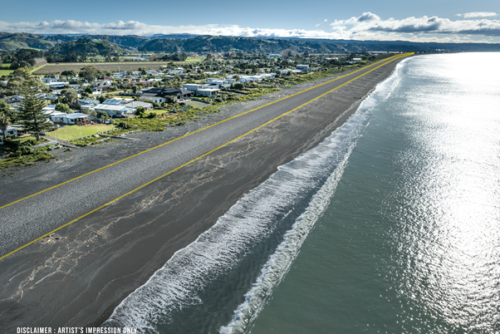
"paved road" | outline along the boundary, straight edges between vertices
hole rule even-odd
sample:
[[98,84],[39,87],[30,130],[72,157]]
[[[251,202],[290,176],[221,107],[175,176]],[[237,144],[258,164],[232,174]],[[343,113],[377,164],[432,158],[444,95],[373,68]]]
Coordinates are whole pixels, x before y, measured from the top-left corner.
[[376,66],[374,66],[335,81],[299,94],[197,133],[139,156],[105,169],[10,206],[1,209],[0,222],[0,255],[4,255],[73,219],[90,211],[132,190],[137,187],[154,179],[200,156],[297,107],[365,73]]

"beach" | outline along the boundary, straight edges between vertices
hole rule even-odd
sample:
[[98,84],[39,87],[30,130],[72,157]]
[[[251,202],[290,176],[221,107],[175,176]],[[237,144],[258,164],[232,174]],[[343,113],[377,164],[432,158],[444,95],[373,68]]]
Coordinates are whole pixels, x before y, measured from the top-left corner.
[[[162,175],[167,171],[192,162],[181,169],[144,187],[0,261],[0,327],[9,332],[20,326],[99,326],[123,299],[140,286],[177,251],[193,242],[246,193],[263,182],[281,166],[318,144],[352,115],[363,99],[382,81],[390,75],[400,60],[396,60],[359,78],[226,146],[222,145],[256,128],[353,78],[349,77],[245,115],[144,154],[131,160],[74,181],[55,191],[39,194],[43,200],[32,198],[3,209],[5,213],[0,219],[2,228],[2,255],[15,249],[33,238],[82,215]],[[138,140],[123,140],[101,147],[70,152],[56,162],[20,172],[3,184],[0,206],[102,167],[126,157],[245,111],[250,110],[313,86],[309,83],[243,105],[233,106],[204,120],[158,134],[143,133],[129,136]],[[217,150],[197,160],[192,160],[216,148]]]

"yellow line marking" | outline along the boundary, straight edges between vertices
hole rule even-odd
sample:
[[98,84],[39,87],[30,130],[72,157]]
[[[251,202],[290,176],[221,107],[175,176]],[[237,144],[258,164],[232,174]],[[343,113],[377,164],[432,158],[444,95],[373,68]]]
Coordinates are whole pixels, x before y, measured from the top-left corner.
[[223,123],[271,105],[284,100],[335,81],[351,75],[375,65],[392,59],[398,59],[398,56],[392,56],[392,57],[376,62],[368,66],[347,74],[326,82],[293,94],[274,101],[258,107],[236,115],[213,124],[189,133],[164,143],[130,156],[115,162],[79,176],[37,192],[33,194],[7,204],[0,207],[2,209],[25,200],[43,193],[61,186],[97,172],[113,166],[120,163],[146,153],[179,140],[185,138]]
[[116,198],[93,210],[67,223],[16,249],[1,257],[0,260],[5,258],[40,240],[60,230],[97,211],[153,183],[195,162],[244,137],[264,127],[289,114],[309,104],[354,81],[379,68],[384,66],[393,61],[414,54],[410,53],[408,54],[403,54],[393,58],[388,62],[378,66],[362,74],[311,100],[257,127],[229,141],[210,151],[205,153],[174,169],[130,191]]

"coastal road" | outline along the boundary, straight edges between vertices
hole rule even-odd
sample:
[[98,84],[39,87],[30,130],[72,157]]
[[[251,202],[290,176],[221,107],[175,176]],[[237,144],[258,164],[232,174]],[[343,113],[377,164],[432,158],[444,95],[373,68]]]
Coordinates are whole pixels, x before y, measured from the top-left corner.
[[0,328],[6,328],[30,320],[32,325],[83,325],[102,320],[118,302],[142,283],[177,250],[191,242],[214,223],[242,194],[256,186],[283,164],[315,145],[350,116],[364,96],[391,73],[402,56],[396,56],[298,93],[293,94],[242,113],[93,171],[75,177],[70,170],[62,176],[64,182],[57,184],[45,182],[43,176],[36,176],[8,188],[8,196],[0,196]]

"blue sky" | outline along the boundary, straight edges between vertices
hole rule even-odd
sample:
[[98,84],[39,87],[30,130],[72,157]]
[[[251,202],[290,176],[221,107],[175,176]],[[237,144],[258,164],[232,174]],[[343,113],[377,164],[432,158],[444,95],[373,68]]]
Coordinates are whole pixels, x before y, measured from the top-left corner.
[[251,36],[286,36],[326,38],[433,41],[461,42],[465,41],[500,42],[500,2],[489,0],[466,1],[436,0],[403,1],[385,0],[372,1],[364,0],[351,1],[313,0],[308,2],[291,0],[286,2],[265,0],[241,1],[218,0],[212,1],[166,1],[152,0],[143,2],[128,0],[117,1],[89,0],[82,2],[73,2],[58,0],[47,0],[41,6],[39,1],[29,0],[3,2],[0,17],[0,31],[43,33],[133,34],[146,35],[157,33],[182,33]]

